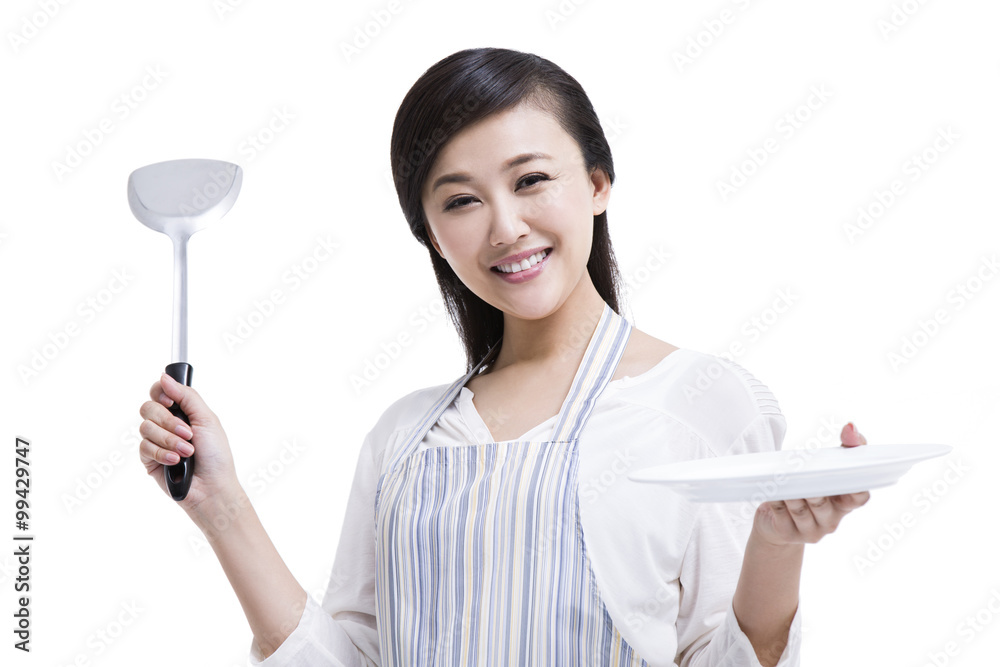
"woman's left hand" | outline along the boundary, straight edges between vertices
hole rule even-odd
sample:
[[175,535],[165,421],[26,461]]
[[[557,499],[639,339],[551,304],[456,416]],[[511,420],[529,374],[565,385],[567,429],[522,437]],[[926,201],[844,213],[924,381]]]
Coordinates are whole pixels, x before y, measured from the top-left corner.
[[[867,502],[870,496],[869,491],[816,498],[764,502],[759,506],[755,515],[753,530],[762,540],[777,546],[817,542],[821,538],[835,530],[844,516]],[[841,431],[842,447],[853,447],[866,444],[866,439],[856,429],[850,421]]]

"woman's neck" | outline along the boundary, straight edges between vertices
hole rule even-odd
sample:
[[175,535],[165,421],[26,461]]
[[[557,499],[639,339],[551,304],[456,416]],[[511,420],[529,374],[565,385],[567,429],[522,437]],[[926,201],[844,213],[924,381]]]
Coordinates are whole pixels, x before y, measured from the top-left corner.
[[489,372],[497,372],[509,367],[531,369],[556,369],[578,365],[603,313],[606,304],[590,280],[588,273],[586,279],[557,310],[543,318],[531,320],[518,318],[508,313],[504,314],[504,337],[498,357]]

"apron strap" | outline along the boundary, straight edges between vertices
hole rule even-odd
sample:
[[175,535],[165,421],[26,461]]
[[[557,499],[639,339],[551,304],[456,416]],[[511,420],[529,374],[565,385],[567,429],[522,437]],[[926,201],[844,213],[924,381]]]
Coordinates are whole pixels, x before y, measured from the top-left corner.
[[623,354],[631,332],[631,324],[605,303],[605,309],[586,350],[562,409],[553,433],[552,441],[577,440],[592,412],[597,400],[612,377]]
[[454,381],[425,413],[409,438],[393,457],[386,471],[387,472],[395,469],[399,462],[415,450],[426,434],[433,426],[471,377],[476,374],[485,362],[501,344],[502,338],[495,343],[478,363],[468,373]]
[[[604,311],[586,350],[568,394],[562,405],[554,433],[553,441],[577,439],[590,415],[599,396],[613,375],[623,353],[631,331],[631,324],[605,303]],[[471,371],[454,381],[425,413],[403,446],[398,449],[385,471],[394,470],[401,460],[412,453],[465,385],[501,343],[502,339],[494,344],[487,353]]]

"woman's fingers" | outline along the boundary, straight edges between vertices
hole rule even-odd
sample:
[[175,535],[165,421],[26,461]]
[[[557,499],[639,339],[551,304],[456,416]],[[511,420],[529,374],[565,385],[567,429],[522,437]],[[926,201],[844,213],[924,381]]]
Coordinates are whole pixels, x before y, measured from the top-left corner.
[[193,445],[186,440],[193,436],[190,427],[181,420],[173,415],[161,404],[150,401],[143,404],[140,409],[140,414],[145,419],[140,425],[139,430],[144,439],[140,446],[140,451],[144,464],[148,458],[166,466],[179,462],[179,456],[190,456],[194,451]]
[[[180,408],[192,423],[209,424],[217,421],[214,415],[198,392],[194,388],[182,384],[163,372],[159,382],[160,388],[166,399],[176,402]],[[159,395],[153,400],[161,401]]]
[[155,446],[174,452],[178,453],[182,456],[189,456],[194,450],[193,446],[189,442],[174,434],[168,432],[160,426],[152,421],[147,419],[142,422],[139,429],[141,435]]
[[867,444],[866,438],[859,432],[857,430],[853,422],[849,422],[842,428],[841,437],[842,446],[851,447]]
[[864,491],[856,493],[838,495],[833,497],[832,500],[839,511],[845,514],[867,503],[870,498],[870,492]]
[[813,543],[835,530],[841,520],[853,507],[845,507],[844,502],[857,506],[864,504],[864,500],[855,505],[855,498],[863,494],[852,494],[850,496],[820,497],[770,502],[777,523],[776,527],[788,541]]
[[139,450],[141,459],[146,467],[148,473],[160,466],[168,466],[178,463],[180,459],[177,453],[162,448],[156,445],[147,439],[143,438],[140,443]]
[[807,505],[813,516],[821,535],[825,535],[835,529],[843,515],[835,506],[831,498],[827,497],[818,497],[805,499]]
[[190,425],[180,418],[175,416],[166,408],[160,404],[149,401],[143,404],[140,408],[140,414],[143,418],[154,422],[165,430],[173,433],[185,440],[190,440],[193,436],[193,431]]
[[[820,497],[772,501],[761,505],[758,514],[762,519],[761,528],[776,540],[785,543],[814,543],[835,530],[844,516],[855,509],[867,503],[870,497],[869,491],[855,493]],[[866,438],[856,430],[852,421],[843,427],[841,434],[842,446],[850,448],[867,444]]]
[[[153,476],[162,490],[169,495],[166,478],[161,468],[179,463],[183,458],[193,455],[199,457],[191,491],[185,501],[189,505],[196,505],[208,495],[232,488],[238,481],[227,437],[218,418],[195,389],[183,385],[164,375],[149,387],[149,400],[142,404],[139,411],[143,420],[139,426],[140,438],[139,457],[148,474]],[[177,409],[177,405],[185,415],[181,418],[170,412]]]
[[215,419],[215,415],[211,410],[197,391],[192,387],[181,384],[165,373],[162,373],[160,379],[151,386],[149,393],[150,398],[155,402],[168,408],[176,402],[187,418],[193,422],[207,423]]
[[151,399],[163,405],[168,408],[174,403],[163,391],[160,381],[157,381],[151,386],[149,394]]
[[784,501],[787,512],[790,517],[798,533],[803,536],[807,536],[816,532],[817,528],[817,523],[808,503],[805,499],[790,499]]

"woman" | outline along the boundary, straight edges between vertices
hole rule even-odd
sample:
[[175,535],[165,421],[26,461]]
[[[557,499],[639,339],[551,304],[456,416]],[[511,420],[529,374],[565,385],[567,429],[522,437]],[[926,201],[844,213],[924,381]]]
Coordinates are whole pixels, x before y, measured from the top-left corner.
[[[198,470],[183,507],[208,538],[242,604],[254,634],[250,664],[273,665],[748,665],[798,665],[798,586],[804,544],[832,531],[845,513],[867,501],[868,494],[761,504],[750,527],[723,504],[691,504],[662,487],[628,482],[627,471],[670,461],[778,449],[786,426],[771,392],[740,366],[716,357],[670,345],[632,327],[618,312],[618,273],[609,238],[606,210],[614,177],[610,150],[590,101],[574,79],[545,58],[503,49],[470,49],[453,54],[431,67],[411,88],[397,112],[391,143],[391,161],[399,200],[414,235],[428,250],[442,293],[466,349],[467,373],[452,383],[414,391],[389,407],[368,434],[359,456],[338,551],[323,608],[309,598],[281,560],[240,487],[222,426],[195,390],[162,376],[143,406],[141,460],[166,493],[161,467],[198,450]],[[690,392],[699,374],[720,363],[724,368],[708,386]],[[176,400],[191,420],[190,430],[168,413]],[[864,443],[850,424],[841,435],[846,446]]]

